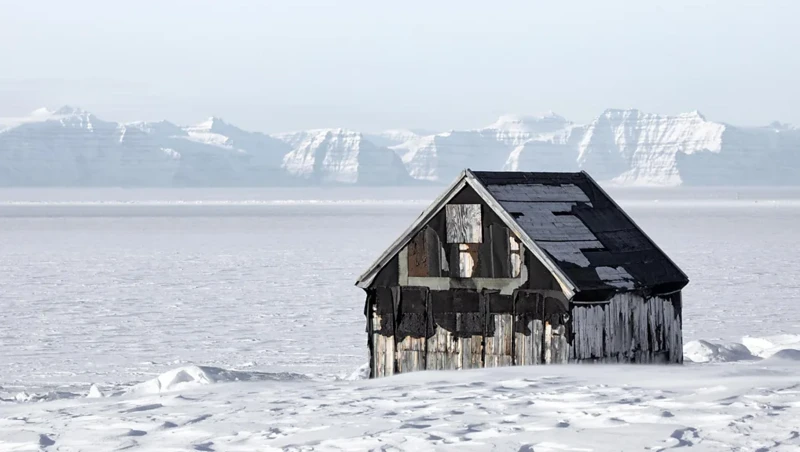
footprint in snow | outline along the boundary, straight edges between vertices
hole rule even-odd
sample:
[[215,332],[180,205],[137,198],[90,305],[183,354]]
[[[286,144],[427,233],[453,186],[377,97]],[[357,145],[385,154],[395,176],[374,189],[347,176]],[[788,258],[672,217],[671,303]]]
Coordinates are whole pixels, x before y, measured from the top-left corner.
[[190,420],[185,423],[185,425],[195,424],[203,421],[213,416],[210,414],[205,414]]
[[148,405],[144,405],[135,407],[125,410],[122,411],[122,413],[131,413],[144,411],[148,411],[160,408],[164,407],[163,406],[162,404],[150,404]]
[[39,439],[39,445],[42,447],[47,447],[51,446],[55,444],[55,441],[49,437],[50,436],[44,434],[40,434]]
[[694,440],[700,439],[699,438],[698,430],[689,426],[688,428],[680,429],[674,431],[670,436],[670,438],[678,441],[677,447],[694,446]]

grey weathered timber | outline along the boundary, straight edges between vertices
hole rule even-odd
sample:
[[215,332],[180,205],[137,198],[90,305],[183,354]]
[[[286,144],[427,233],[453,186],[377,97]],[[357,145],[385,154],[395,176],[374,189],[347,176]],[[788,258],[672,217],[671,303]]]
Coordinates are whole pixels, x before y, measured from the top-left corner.
[[615,295],[612,299],[604,303],[575,305],[572,310],[574,339],[570,352],[570,358],[579,361],[651,363],[682,363],[682,335],[680,312],[675,307],[675,300],[667,297],[658,297],[646,298],[636,293],[629,292]]
[[523,259],[523,251],[519,240],[511,234],[509,234],[509,253],[511,276],[513,278],[519,277],[521,272]]
[[403,340],[396,343],[397,353],[397,368],[400,373],[422,370],[426,369],[425,368],[426,338],[422,337],[418,337],[407,336]]
[[[457,357],[457,369],[463,369],[478,368],[483,367],[483,362],[482,358],[483,350],[483,334],[477,334],[467,335],[462,333],[457,339],[459,343],[457,347],[458,354]],[[470,330],[470,325],[474,324],[476,314],[460,312],[455,314],[456,318],[456,330],[461,332]]]
[[549,322],[545,321],[544,325],[543,346],[544,356],[542,361],[546,364],[552,364],[552,327]]
[[464,369],[479,368],[483,367],[482,357],[483,347],[483,337],[480,335],[473,335],[473,336],[458,338],[459,342],[457,360],[457,369]]
[[447,243],[482,243],[482,237],[481,204],[452,204],[446,206],[446,223]]
[[542,363],[542,343],[544,335],[544,331],[543,322],[538,319],[527,318],[519,315],[516,322],[525,323],[517,325],[514,335],[515,347],[515,360],[517,365],[537,365]]
[[472,278],[478,259],[478,248],[473,244],[459,244],[458,263],[458,277],[463,278]]
[[569,360],[569,344],[566,332],[566,328],[563,324],[558,326],[551,328],[551,336],[550,343],[551,349],[550,353],[551,359],[550,364],[566,364]]
[[[377,313],[373,313],[372,324],[373,335],[372,340],[373,347],[372,368],[374,372],[374,378],[393,375],[395,368],[395,348],[394,337],[385,335],[379,333],[381,326],[381,315]],[[391,316],[390,313],[385,315]]]
[[485,345],[484,364],[485,367],[494,367],[509,366],[513,364],[513,342],[514,338],[513,329],[513,314],[491,314],[488,321],[492,323],[493,335],[486,334],[484,341]]
[[460,347],[461,343],[453,333],[440,326],[436,325],[434,328],[433,335],[427,339],[426,362],[426,369],[431,370],[455,370],[459,368],[459,364],[457,358],[460,354]]

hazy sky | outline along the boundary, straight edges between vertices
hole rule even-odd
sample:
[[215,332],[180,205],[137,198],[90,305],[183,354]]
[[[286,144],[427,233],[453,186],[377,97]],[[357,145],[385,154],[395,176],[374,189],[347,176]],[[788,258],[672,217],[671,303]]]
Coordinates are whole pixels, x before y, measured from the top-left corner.
[[185,125],[215,115],[249,129],[271,132],[316,127],[340,126],[366,130],[407,127],[442,130],[486,125],[501,113],[534,113],[551,110],[582,123],[608,108],[633,108],[666,114],[698,109],[709,118],[744,125],[765,124],[775,119],[800,125],[800,0],[692,0],[468,1],[347,1],[141,0],[125,2],[106,0],[2,0],[0,7],[0,117],[18,116],[41,106],[78,105],[108,119],[123,121],[168,119]]

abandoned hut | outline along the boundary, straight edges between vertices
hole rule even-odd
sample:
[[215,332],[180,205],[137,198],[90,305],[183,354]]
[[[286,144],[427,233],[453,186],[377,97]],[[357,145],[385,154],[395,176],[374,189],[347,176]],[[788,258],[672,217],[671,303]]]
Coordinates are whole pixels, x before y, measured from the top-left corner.
[[587,173],[482,172],[466,170],[418,218],[355,283],[366,291],[366,312],[371,378],[424,369],[450,369],[580,362],[682,363],[681,291],[689,279],[624,212]]

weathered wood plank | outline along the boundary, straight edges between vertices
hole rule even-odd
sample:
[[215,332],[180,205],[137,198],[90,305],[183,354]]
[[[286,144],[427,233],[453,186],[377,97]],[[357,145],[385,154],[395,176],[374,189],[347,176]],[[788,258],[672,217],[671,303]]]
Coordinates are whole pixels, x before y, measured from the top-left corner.
[[493,327],[492,335],[487,334],[485,338],[485,367],[496,367],[509,366],[513,364],[513,353],[512,349],[513,337],[513,316],[510,314],[490,314],[489,319]]
[[425,232],[427,227],[415,235],[408,245],[408,251],[407,255],[408,265],[408,277],[426,277],[431,276],[431,263],[429,259],[428,247],[431,245],[427,242]]
[[372,339],[373,343],[373,361],[374,377],[376,378],[393,375],[395,368],[395,344],[393,335],[385,335],[380,333],[382,321],[391,321],[391,314],[382,314],[374,313],[372,320],[373,321],[372,330],[374,331]]
[[453,333],[440,326],[435,325],[433,335],[427,339],[427,346],[426,369],[433,370],[454,370],[458,368],[457,357],[460,353],[460,345],[461,343]]
[[483,335],[481,326],[484,322],[482,313],[478,312],[458,312],[456,315],[456,329],[459,343],[458,347],[457,364],[458,369],[478,368],[483,367]]
[[564,325],[559,325],[552,329],[551,345],[552,349],[551,354],[551,364],[566,364],[568,360],[569,347],[568,340],[566,336],[566,329]]
[[481,208],[481,204],[452,204],[446,206],[446,225],[447,243],[481,243],[483,240],[482,235]]
[[444,250],[438,235],[432,228],[427,226],[415,235],[406,248],[407,252],[407,272],[409,277],[439,277],[446,273],[448,266]]
[[516,326],[515,339],[515,356],[517,365],[537,365],[542,364],[543,352],[542,348],[544,335],[544,326],[541,320],[523,316],[518,316],[518,322],[524,322],[524,324]]
[[399,294],[399,305],[395,335],[397,367],[397,371],[401,373],[421,370],[425,369],[426,337],[428,329],[427,321],[428,289],[424,287],[401,287]]
[[401,373],[422,370],[424,370],[426,341],[425,337],[418,337],[406,336],[403,340],[396,343],[397,353],[397,370]]
[[510,275],[512,278],[516,278],[520,276],[523,258],[523,249],[521,246],[521,242],[511,233],[509,233],[509,243],[510,265]]
[[544,364],[552,364],[552,329],[551,324],[547,321],[545,321],[544,326],[544,339],[543,343],[544,351]]
[[478,263],[478,251],[479,253],[478,245],[474,244],[459,244],[458,251],[458,260],[459,266],[458,273],[458,277],[467,278],[472,278]]
[[483,367],[482,357],[483,345],[483,338],[479,335],[475,335],[473,336],[459,338],[459,343],[457,369],[464,369],[479,368]]
[[578,361],[627,362],[638,363],[682,363],[682,331],[680,315],[676,313],[675,302],[672,298],[659,297],[645,298],[635,293],[623,293],[615,296],[606,303],[573,305],[572,312],[574,339],[569,352],[570,359]]

